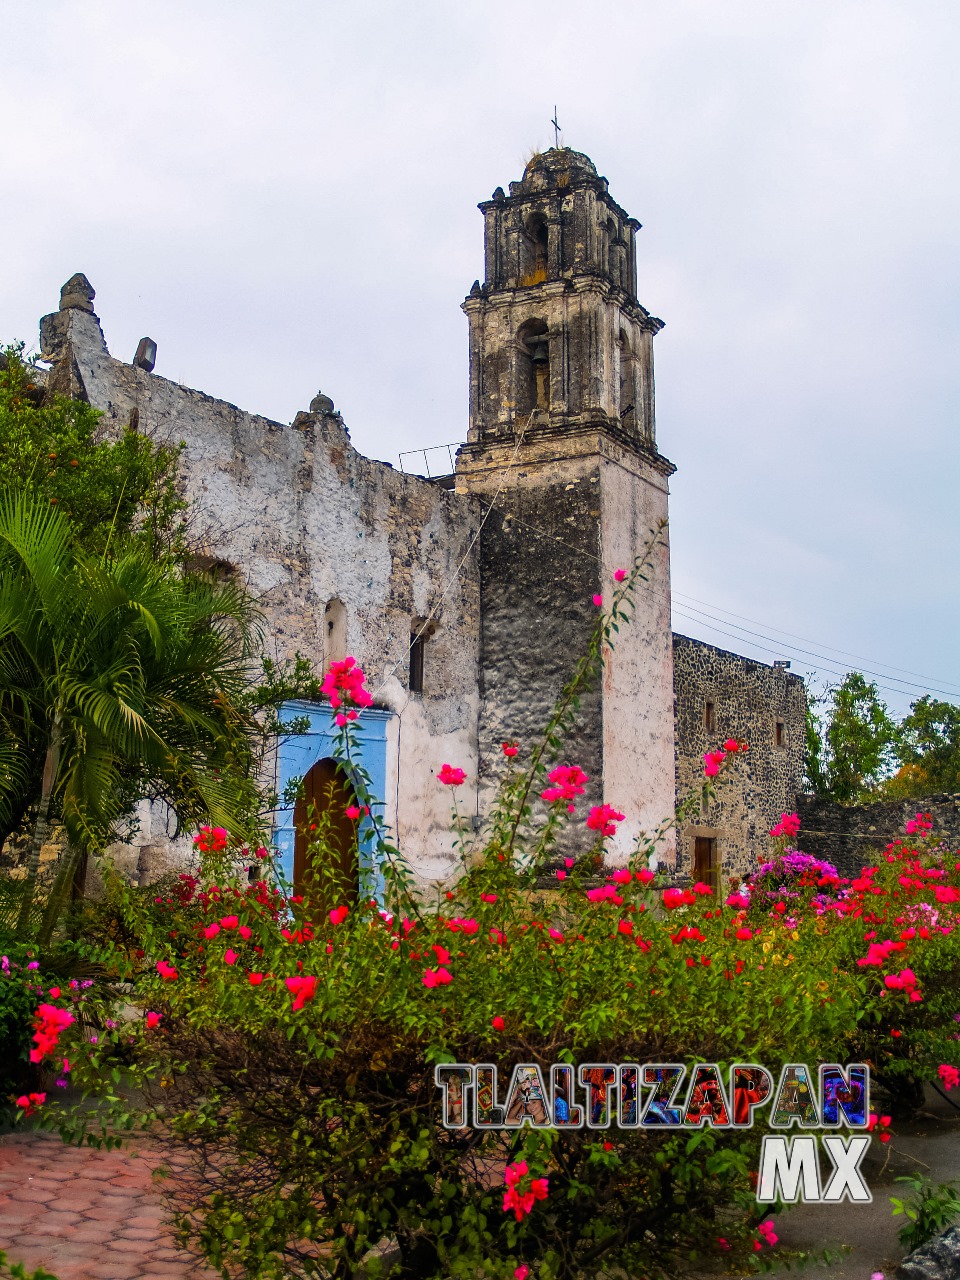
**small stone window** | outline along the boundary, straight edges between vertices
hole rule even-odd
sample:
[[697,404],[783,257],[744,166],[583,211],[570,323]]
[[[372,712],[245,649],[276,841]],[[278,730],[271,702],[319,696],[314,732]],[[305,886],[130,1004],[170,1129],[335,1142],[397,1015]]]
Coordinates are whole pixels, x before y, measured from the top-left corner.
[[774,745],[778,748],[784,748],[786,745],[786,731],[783,719],[776,718],[774,726]]
[[410,692],[416,694],[422,694],[424,690],[424,665],[426,641],[426,636],[413,633],[411,637],[410,652],[409,683]]
[[708,734],[712,734],[716,732],[716,706],[714,700],[706,700],[704,704],[704,728]]
[[332,598],[327,603],[324,613],[323,642],[323,669],[328,670],[332,663],[342,661],[347,655],[347,611],[340,599]]

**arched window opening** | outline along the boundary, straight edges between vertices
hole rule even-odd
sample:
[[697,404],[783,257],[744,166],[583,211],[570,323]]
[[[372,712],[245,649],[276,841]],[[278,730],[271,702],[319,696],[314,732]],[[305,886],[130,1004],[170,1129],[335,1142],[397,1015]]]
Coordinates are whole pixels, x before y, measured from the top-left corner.
[[538,213],[531,216],[524,228],[521,237],[521,255],[520,288],[545,282],[548,276],[549,235],[547,222],[544,216]]
[[517,407],[517,413],[522,417],[538,411],[548,411],[550,406],[550,367],[549,344],[546,321],[532,320],[523,325],[519,332]]
[[345,606],[339,599],[333,598],[328,601],[324,611],[323,644],[323,670],[328,671],[332,663],[342,661],[347,655],[347,614]]
[[619,356],[619,413],[621,424],[625,429],[634,430],[637,422],[636,399],[635,361],[627,332],[621,329],[618,338]]
[[611,218],[607,223],[606,230],[607,252],[607,273],[613,284],[617,286],[622,286],[624,248],[620,241],[619,230],[615,221]]
[[331,757],[315,762],[305,776],[294,809],[294,884],[296,893],[303,895],[310,915],[319,919],[335,906],[355,904],[359,893],[359,861],[357,840],[358,822],[347,816],[346,808],[357,805],[355,793],[340,764]]

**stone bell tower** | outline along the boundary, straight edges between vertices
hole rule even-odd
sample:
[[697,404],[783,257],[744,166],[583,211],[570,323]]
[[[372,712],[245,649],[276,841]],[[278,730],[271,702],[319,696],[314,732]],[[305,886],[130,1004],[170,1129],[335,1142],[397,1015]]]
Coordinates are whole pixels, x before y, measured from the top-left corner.
[[669,550],[666,527],[669,477],[675,468],[656,451],[652,337],[664,326],[637,301],[636,233],[641,225],[614,202],[589,157],[563,147],[534,155],[520,180],[479,206],[485,218],[485,280],[475,283],[463,306],[469,322],[470,406],[468,439],[458,455],[456,490],[477,495],[489,510],[481,535],[481,789],[493,787],[503,763],[499,745],[505,738],[532,741],[586,646],[597,615],[596,593],[609,603],[615,569],[629,566],[655,537],[648,580],[638,588],[633,622],[621,629],[600,685],[582,697],[577,729],[567,742],[563,761],[580,764],[590,776],[588,803],[610,802],[628,816],[610,847],[612,859],[625,859],[641,829],[651,831],[674,810],[674,725]]

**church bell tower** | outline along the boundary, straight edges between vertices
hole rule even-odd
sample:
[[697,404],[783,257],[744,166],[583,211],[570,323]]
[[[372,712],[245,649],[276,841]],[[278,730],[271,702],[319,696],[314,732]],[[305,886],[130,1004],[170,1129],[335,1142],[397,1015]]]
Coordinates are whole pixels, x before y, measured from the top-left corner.
[[470,402],[468,438],[458,454],[456,488],[479,496],[485,517],[480,539],[481,612],[480,791],[494,787],[503,762],[498,743],[511,738],[533,741],[586,646],[596,619],[595,594],[609,602],[615,569],[628,568],[653,540],[652,564],[637,593],[633,621],[621,631],[600,686],[582,698],[579,725],[563,754],[565,762],[578,764],[590,774],[589,803],[610,802],[629,816],[608,846],[612,860],[624,861],[640,829],[650,831],[673,812],[675,794],[672,645],[667,515],[669,463],[656,449],[652,337],[664,326],[638,302],[636,234],[641,226],[615,202],[588,156],[559,146],[531,158],[521,179],[483,203],[485,273],[462,304],[469,323]]
[[652,338],[663,325],[640,305],[637,296],[636,234],[640,227],[608,194],[608,185],[585,155],[560,147],[532,158],[520,182],[511,182],[509,197],[500,188],[480,208],[484,215],[485,281],[476,283],[463,306],[470,323],[470,444],[508,440],[522,426],[542,431],[600,427],[624,443],[655,452]]

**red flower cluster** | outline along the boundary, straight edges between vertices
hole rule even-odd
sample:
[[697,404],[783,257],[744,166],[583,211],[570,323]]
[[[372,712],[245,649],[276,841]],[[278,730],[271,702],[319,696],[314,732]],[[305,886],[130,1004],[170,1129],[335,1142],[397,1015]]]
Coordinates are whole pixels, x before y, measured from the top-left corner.
[[466,777],[466,772],[462,769],[446,763],[442,766],[437,776],[442,784],[450,786],[458,786],[462,784]]
[[891,1139],[891,1135],[888,1131],[891,1123],[891,1119],[890,1115],[880,1116],[872,1112],[868,1117],[867,1130],[872,1133],[874,1129],[880,1129],[878,1135],[880,1143],[888,1143]]
[[531,1211],[536,1201],[545,1199],[548,1194],[548,1178],[532,1178],[527,1191],[520,1191],[520,1185],[530,1172],[524,1159],[513,1165],[507,1165],[505,1169],[505,1183],[508,1189],[504,1194],[503,1206],[504,1212],[514,1210],[517,1222],[522,1220],[523,1216]]
[[285,979],[285,985],[294,998],[292,1007],[293,1011],[298,1011],[303,1008],[306,1003],[313,1000],[316,993],[317,981],[316,977],[304,975],[291,977]]
[[514,758],[518,753],[519,747],[517,741],[512,742],[505,742],[501,743],[503,755],[508,758]]
[[340,925],[347,917],[349,913],[349,908],[345,905],[341,905],[334,908],[329,911],[329,918],[332,924],[336,926]]
[[156,963],[156,968],[161,977],[165,981],[172,981],[178,979],[178,972],[175,967],[165,961],[161,960]]
[[616,824],[624,820],[626,816],[607,803],[592,808],[587,818],[586,823],[587,828],[598,832],[604,837],[613,836],[616,832],[617,828]]
[[16,1099],[16,1106],[24,1111],[25,1116],[29,1116],[40,1106],[45,1102],[47,1096],[45,1092],[32,1092],[27,1095],[22,1095]]
[[199,834],[194,837],[194,845],[199,853],[221,853],[227,848],[228,840],[228,833],[225,828],[205,826],[200,829]]
[[36,1047],[30,1050],[30,1062],[35,1064],[56,1051],[60,1034],[75,1020],[73,1014],[56,1006],[45,1003],[39,1005],[34,1018],[35,1033],[33,1037]]
[[691,890],[671,887],[664,890],[662,899],[664,908],[672,910],[685,905],[692,905],[696,903],[696,894]]
[[584,784],[589,780],[584,771],[577,766],[559,766],[553,769],[547,779],[554,785],[544,790],[541,794],[541,798],[548,803],[552,804],[560,801],[571,801],[584,793]]

